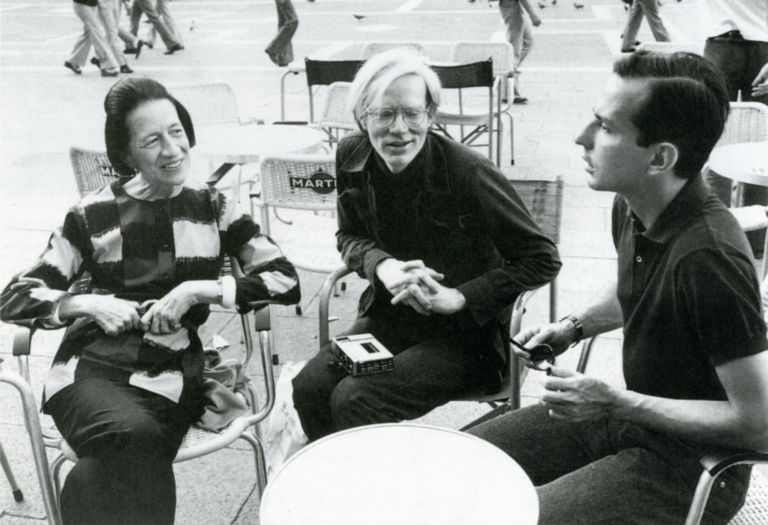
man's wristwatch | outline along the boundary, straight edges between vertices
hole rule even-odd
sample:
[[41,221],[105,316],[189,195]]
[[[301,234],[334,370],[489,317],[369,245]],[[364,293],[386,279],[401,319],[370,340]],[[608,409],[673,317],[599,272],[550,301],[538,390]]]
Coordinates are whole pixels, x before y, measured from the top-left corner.
[[584,333],[583,326],[581,322],[578,318],[573,315],[567,315],[560,319],[561,322],[565,320],[570,321],[573,325],[575,329],[576,335],[575,333],[575,338],[572,342],[572,344],[576,343],[584,338]]

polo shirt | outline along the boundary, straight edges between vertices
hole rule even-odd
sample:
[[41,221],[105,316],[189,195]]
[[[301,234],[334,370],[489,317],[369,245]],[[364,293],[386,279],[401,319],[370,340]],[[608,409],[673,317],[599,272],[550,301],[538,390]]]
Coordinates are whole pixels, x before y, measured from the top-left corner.
[[648,230],[630,209],[625,199],[617,194],[613,208],[612,232],[618,255],[618,280],[617,293],[622,312],[624,329],[623,370],[628,389],[644,394],[676,399],[726,400],[727,396],[715,372],[715,367],[732,359],[756,354],[768,348],[765,324],[762,319],[759,285],[746,236],[735,219],[718,199],[712,195],[700,177],[695,177],[686,184]]

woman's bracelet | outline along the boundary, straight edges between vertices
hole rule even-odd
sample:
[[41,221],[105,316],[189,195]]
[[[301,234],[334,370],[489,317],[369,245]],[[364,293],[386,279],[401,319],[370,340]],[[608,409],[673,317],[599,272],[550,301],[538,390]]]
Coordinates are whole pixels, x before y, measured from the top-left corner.
[[219,286],[218,297],[218,304],[226,308],[231,308],[235,306],[236,290],[236,284],[235,279],[231,276],[220,276],[217,282]]

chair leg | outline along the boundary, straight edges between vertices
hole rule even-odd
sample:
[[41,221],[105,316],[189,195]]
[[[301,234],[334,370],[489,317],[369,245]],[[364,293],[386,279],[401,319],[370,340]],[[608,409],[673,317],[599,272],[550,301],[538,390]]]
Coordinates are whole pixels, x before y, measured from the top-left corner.
[[0,443],[0,464],[1,464],[12,491],[14,499],[17,503],[23,501],[24,497],[22,492],[17,483],[1,442]]
[[699,525],[704,512],[711,488],[716,479],[705,469],[700,476],[688,514],[686,518],[685,525]]
[[259,492],[260,498],[266,486],[267,482],[266,462],[262,445],[258,438],[248,431],[246,431],[241,434],[240,438],[246,441],[251,445],[254,452],[257,481]]
[[61,468],[66,461],[66,457],[61,453],[52,461],[50,468],[50,475],[53,481],[54,487],[56,506],[60,508],[60,499],[62,486],[60,474],[61,474]]

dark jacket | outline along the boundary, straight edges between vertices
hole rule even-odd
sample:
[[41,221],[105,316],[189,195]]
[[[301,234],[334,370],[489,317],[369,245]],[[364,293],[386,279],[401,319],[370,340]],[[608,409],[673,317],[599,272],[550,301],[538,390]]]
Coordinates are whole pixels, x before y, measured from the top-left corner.
[[[512,186],[492,163],[469,148],[444,137],[429,133],[423,149],[405,171],[405,178],[389,174],[364,133],[353,133],[342,140],[337,151],[338,222],[337,245],[345,264],[372,283],[360,298],[359,316],[396,315],[419,322],[435,322],[470,330],[494,324],[498,336],[498,326],[494,320],[508,325],[511,306],[521,292],[539,287],[555,278],[561,265],[557,249],[553,242],[542,234]],[[391,295],[375,277],[375,266],[388,256],[403,260],[422,259],[426,266],[444,274],[443,285],[459,289],[467,300],[467,309],[452,316],[433,315],[426,318],[404,305],[391,306]]]

